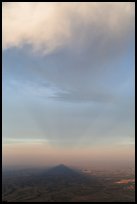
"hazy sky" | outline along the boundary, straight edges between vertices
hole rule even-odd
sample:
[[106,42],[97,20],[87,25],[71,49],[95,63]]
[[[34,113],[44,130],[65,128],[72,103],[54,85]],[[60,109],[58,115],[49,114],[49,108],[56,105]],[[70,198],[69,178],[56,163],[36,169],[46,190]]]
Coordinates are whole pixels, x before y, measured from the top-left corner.
[[[3,65],[3,162],[12,165],[20,163],[27,163],[35,159],[36,163],[47,164],[52,156],[53,163],[61,161],[62,155],[70,160],[77,160],[83,156],[83,159],[88,157],[88,161],[109,155],[105,147],[111,149],[110,155],[114,158],[126,158],[131,159],[134,155],[134,131],[135,127],[134,122],[134,77],[135,67],[134,63],[135,23],[135,4],[130,2],[121,3],[35,3],[3,3],[2,14],[2,23]],[[45,160],[38,160],[44,155]]]

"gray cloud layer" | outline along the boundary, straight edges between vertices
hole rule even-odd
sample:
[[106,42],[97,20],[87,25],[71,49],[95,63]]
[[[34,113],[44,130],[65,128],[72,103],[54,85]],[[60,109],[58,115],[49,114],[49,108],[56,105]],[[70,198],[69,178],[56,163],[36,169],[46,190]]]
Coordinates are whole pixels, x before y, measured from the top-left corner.
[[[33,51],[39,50],[42,54],[56,54],[53,56],[46,61],[47,65],[43,66],[38,64],[38,75],[41,74],[56,85],[59,89],[63,89],[56,98],[61,100],[82,101],[101,101],[112,100],[111,91],[105,80],[109,81],[107,77],[109,77],[112,81],[112,77],[111,73],[117,73],[119,68],[111,68],[111,59],[116,61],[116,57],[122,56],[129,45],[134,34],[134,3],[64,3],[11,3],[3,4],[3,28],[3,48],[6,49],[10,47],[19,47],[28,44],[32,46]],[[118,75],[114,74],[114,79],[117,78],[119,84]],[[55,53],[58,51],[60,54]]]
[[[34,56],[30,57],[31,63],[26,63],[24,67],[19,64],[16,69],[23,69],[24,78],[29,78],[30,82],[25,88],[26,98],[25,96],[26,103],[23,108],[27,111],[23,112],[24,124],[23,135],[32,134],[24,128],[29,126],[28,120],[25,120],[26,116],[36,122],[36,125],[30,123],[31,129],[40,129],[40,135],[52,141],[56,140],[56,143],[71,142],[83,140],[87,143],[105,142],[116,138],[116,141],[124,139],[127,140],[134,135],[133,129],[134,123],[134,93],[131,93],[134,88],[132,84],[134,73],[131,61],[125,62],[127,57],[131,56],[133,51],[134,37],[134,3],[52,3],[12,3],[3,6],[3,49],[7,51],[8,48],[19,47],[25,47],[26,44],[30,46],[33,51],[37,51]],[[22,125],[19,120],[21,106],[12,108],[14,109],[19,108],[13,122],[19,127],[12,125],[11,129],[16,129],[16,135],[18,135]],[[53,104],[43,100],[39,101],[43,97],[46,96],[53,100]],[[17,95],[22,94],[23,88],[21,88]],[[34,84],[36,79],[40,79],[37,85]],[[46,80],[51,85],[43,85]],[[36,98],[31,96],[36,92]],[[13,66],[12,70],[17,71]],[[20,98],[18,104],[22,102]],[[17,60],[12,58],[13,62]],[[31,98],[28,103],[27,99]],[[69,103],[61,103],[65,101]],[[19,55],[23,54],[20,51]],[[27,59],[25,57],[22,61]]]
[[[5,49],[9,47],[19,47],[26,43],[32,45],[34,50],[41,50],[44,54],[49,53],[54,51],[63,47],[75,47],[72,45],[77,45],[80,49],[84,47],[89,45],[96,48],[97,52],[101,49],[109,49],[109,43],[112,41],[117,42],[117,46],[120,41],[127,37],[127,33],[131,32],[134,27],[134,3],[66,3],[31,3],[27,2],[23,3],[16,3],[12,2],[3,5],[2,15],[3,19],[3,24],[2,28],[3,32],[3,48]],[[113,45],[115,46],[115,42]]]

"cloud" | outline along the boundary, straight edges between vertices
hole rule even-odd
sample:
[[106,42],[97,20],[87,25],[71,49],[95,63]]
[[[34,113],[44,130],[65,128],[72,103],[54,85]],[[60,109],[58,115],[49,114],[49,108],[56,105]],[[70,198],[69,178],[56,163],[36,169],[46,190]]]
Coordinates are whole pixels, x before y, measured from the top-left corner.
[[[33,63],[32,75],[40,76],[42,82],[47,79],[57,87],[63,91],[51,97],[57,100],[72,101],[72,102],[83,101],[112,101],[112,90],[109,90],[109,80],[117,80],[117,85],[119,82],[118,76],[120,72],[118,67],[112,67],[111,59],[116,61],[116,57],[122,56],[133,39],[134,31],[134,3],[130,2],[122,3],[45,3],[15,3],[13,2],[4,4],[2,13],[3,19],[3,25],[2,29],[3,35],[3,50],[7,49],[11,47],[21,47],[27,44],[37,53],[42,54],[52,54],[50,59],[46,55],[46,60],[42,63],[40,58],[40,63],[37,62],[37,67]],[[26,74],[29,72],[30,68],[26,70]]]
[[9,91],[8,93],[14,89],[15,91],[16,89],[16,93],[22,94],[22,96],[26,97],[30,95],[38,98],[45,98],[45,99],[49,98],[53,98],[58,96],[58,94],[63,94],[65,93],[61,90],[57,89],[58,88],[48,82],[41,82],[40,84],[35,82],[31,82],[26,80],[23,82],[15,80],[11,80],[9,83],[9,86],[7,87],[7,91]]
[[[130,2],[120,3],[40,3],[19,3],[11,2],[3,5],[2,15],[3,19],[2,23],[3,45],[3,49],[5,50],[12,47],[21,47],[27,44],[35,52],[41,55],[52,54],[50,59],[50,55],[46,56],[46,61],[38,63],[33,65],[32,71],[32,75],[40,76],[42,82],[47,79],[57,87],[63,91],[51,97],[55,99],[74,102],[81,101],[111,101],[113,98],[107,82],[113,78],[119,83],[118,75],[120,74],[119,67],[112,68],[108,62],[112,60],[116,61],[116,56],[121,57],[131,43],[134,33],[134,3]],[[26,71],[27,75],[30,69],[30,67]]]
[[89,93],[77,91],[71,91],[70,93],[64,92],[65,93],[58,92],[58,94],[53,96],[53,98],[51,95],[51,99],[52,98],[59,100],[67,101],[76,102],[87,102],[91,101],[96,102],[110,102],[112,100],[113,96],[110,94],[100,93],[102,92],[98,93],[97,92],[95,93],[89,92]]
[[[110,137],[110,143],[118,140],[122,142],[129,138],[133,138],[134,134],[134,103],[133,105],[134,97],[134,83],[133,85],[134,73],[134,23],[134,3],[130,2],[120,3],[30,3],[16,3],[13,2],[4,4],[2,13],[3,17],[2,27],[3,43],[4,74],[6,79],[8,79],[7,71],[12,79],[22,81],[14,85],[6,95],[5,111],[8,115],[6,125],[8,122],[8,129],[5,125],[5,135],[10,135],[12,134],[21,137],[31,135],[34,139],[34,134],[29,131],[33,128],[35,133],[39,132],[39,138],[47,138],[51,141],[57,140],[62,146],[66,143],[87,143],[91,144],[107,142]],[[28,47],[35,51],[37,55],[28,55]],[[9,86],[6,80],[4,87]],[[17,47],[22,49],[8,49]],[[34,130],[35,126],[38,131]],[[45,84],[48,80],[49,84]],[[19,121],[23,120],[23,124]],[[27,84],[26,79],[29,81]]]
[[116,41],[118,47],[122,46],[125,41],[130,34],[134,28],[134,3],[129,2],[121,3],[83,3],[47,3],[39,2],[41,3],[19,2],[13,2],[9,3],[3,4],[2,14],[2,18],[3,50],[12,47],[21,47],[25,44],[30,45],[34,51],[40,51],[44,54],[51,53],[65,47],[72,49],[79,48],[79,50],[89,47],[94,47],[95,51],[95,55],[100,49],[107,53],[114,46]]

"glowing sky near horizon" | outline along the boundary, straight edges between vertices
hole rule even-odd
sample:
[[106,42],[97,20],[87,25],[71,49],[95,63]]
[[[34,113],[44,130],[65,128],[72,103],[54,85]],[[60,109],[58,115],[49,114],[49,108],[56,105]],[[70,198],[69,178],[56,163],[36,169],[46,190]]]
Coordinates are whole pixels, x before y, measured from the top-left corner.
[[[97,3],[93,2],[87,3],[53,3],[9,2],[3,3],[2,16],[3,76],[3,104],[2,109],[3,113],[2,117],[3,123],[3,163],[16,165],[21,162],[24,164],[36,158],[38,165],[44,163],[40,156],[45,155],[48,165],[50,156],[54,162],[59,160],[64,161],[66,156],[68,161],[74,160],[78,160],[78,156],[88,161],[98,159],[101,155],[100,150],[104,152],[102,156],[111,155],[108,159],[115,158],[126,160],[134,159],[134,132],[135,126],[134,122],[135,102],[134,89],[135,55],[134,51],[135,37],[135,4],[131,2],[119,3]],[[107,148],[113,150],[107,152]]]

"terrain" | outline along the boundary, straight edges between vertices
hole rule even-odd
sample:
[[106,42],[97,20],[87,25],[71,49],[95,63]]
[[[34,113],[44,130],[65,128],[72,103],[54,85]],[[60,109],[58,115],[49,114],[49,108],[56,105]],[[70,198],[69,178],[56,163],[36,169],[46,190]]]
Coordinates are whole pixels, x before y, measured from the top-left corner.
[[109,172],[101,172],[89,170],[76,169],[68,167],[62,164],[57,166],[49,168],[37,169],[10,170],[3,170],[2,187],[2,200],[9,202],[135,202],[135,187],[134,172],[131,168],[125,171]]

